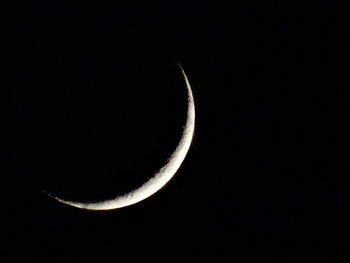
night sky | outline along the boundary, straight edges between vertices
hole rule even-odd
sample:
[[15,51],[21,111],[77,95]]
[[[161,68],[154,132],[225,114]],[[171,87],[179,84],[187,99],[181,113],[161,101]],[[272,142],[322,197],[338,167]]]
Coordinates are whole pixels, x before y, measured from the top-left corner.
[[[280,262],[299,262],[301,258],[325,258],[330,262],[347,262],[350,256],[349,235],[350,231],[349,122],[349,30],[346,26],[348,15],[341,1],[320,1],[316,4],[299,4],[292,1],[234,1],[231,5],[206,1],[178,0],[153,3],[77,4],[50,1],[11,5],[4,9],[6,14],[2,40],[2,61],[5,71],[0,93],[0,154],[3,201],[2,216],[5,220],[5,254],[12,258],[22,254],[28,259],[44,259],[46,263],[58,258],[86,260],[95,255],[104,255],[114,262],[120,259],[118,253],[129,250],[132,256],[148,245],[152,247],[145,255],[151,257],[159,244],[178,243],[167,250],[169,258],[193,251],[199,256],[214,254],[217,262],[220,255],[233,262],[268,259]],[[186,88],[178,63],[182,65],[192,86],[196,110],[195,135],[188,155],[174,178],[162,189],[147,200],[123,209],[105,212],[82,211],[59,203],[44,194],[45,190],[66,199],[81,201],[96,201],[115,197],[140,185],[162,166],[175,148],[181,136],[187,112]]]

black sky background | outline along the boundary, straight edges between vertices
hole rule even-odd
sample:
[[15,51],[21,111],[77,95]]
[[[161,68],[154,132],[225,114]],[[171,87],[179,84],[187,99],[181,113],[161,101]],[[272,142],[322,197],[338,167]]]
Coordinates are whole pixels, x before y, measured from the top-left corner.
[[[8,7],[4,35],[3,62],[6,68],[5,83],[1,89],[1,159],[2,189],[5,194],[3,216],[6,220],[6,251],[13,256],[22,251],[30,258],[88,258],[84,251],[109,252],[108,256],[120,252],[119,244],[128,238],[132,238],[134,252],[154,238],[160,243],[181,238],[172,253],[180,254],[189,242],[188,251],[200,244],[199,254],[228,251],[228,260],[258,259],[267,258],[281,262],[293,262],[297,259],[323,257],[335,262],[344,262],[349,256],[349,234],[350,188],[348,161],[349,131],[348,30],[346,9],[341,1],[319,1],[315,4],[301,4],[290,1],[236,1],[231,6],[209,1],[166,1],[154,3],[128,3],[81,5],[40,2]],[[197,113],[195,137],[188,155],[174,179],[161,191],[143,202],[124,209],[102,213],[82,211],[59,204],[42,193],[41,188],[73,200],[99,200],[121,193],[144,181],[164,162],[178,142],[186,115],[186,92],[177,63],[181,63],[192,85]]]

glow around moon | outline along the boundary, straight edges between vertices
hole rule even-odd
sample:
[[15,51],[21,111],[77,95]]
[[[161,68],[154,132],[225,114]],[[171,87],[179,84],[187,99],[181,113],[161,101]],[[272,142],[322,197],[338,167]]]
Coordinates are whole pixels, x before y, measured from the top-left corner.
[[161,189],[164,185],[170,181],[180,167],[185,158],[190,147],[194,132],[195,124],[195,109],[193,95],[189,82],[185,73],[181,66],[180,67],[187,87],[188,97],[188,106],[186,123],[183,130],[183,134],[177,147],[165,164],[154,176],[138,188],[124,195],[118,196],[113,199],[103,201],[88,203],[70,201],[61,199],[48,193],[47,194],[61,203],[82,209],[93,210],[109,210],[116,209],[132,205],[141,201],[149,197]]

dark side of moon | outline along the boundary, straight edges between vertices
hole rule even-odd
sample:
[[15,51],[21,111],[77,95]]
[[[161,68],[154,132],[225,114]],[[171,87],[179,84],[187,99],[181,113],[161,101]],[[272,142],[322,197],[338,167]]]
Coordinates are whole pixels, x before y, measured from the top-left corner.
[[[103,55],[91,53],[79,54],[72,50],[68,53],[64,50],[39,58],[33,66],[21,70],[31,71],[26,79],[22,79],[14,93],[14,109],[16,120],[12,127],[15,153],[23,173],[31,177],[41,189],[45,189],[53,195],[64,199],[82,202],[92,202],[109,199],[128,192],[140,186],[162,167],[176,147],[182,135],[187,113],[187,96],[186,85],[178,65],[173,61],[149,50],[141,51],[134,47],[127,47],[133,49],[127,56],[122,50],[112,53],[107,49]],[[43,52],[50,52],[52,47],[48,46]]]

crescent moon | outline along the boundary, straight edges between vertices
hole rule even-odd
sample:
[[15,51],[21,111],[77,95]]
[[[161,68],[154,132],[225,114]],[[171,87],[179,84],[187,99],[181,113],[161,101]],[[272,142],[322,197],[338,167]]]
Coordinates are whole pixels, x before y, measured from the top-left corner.
[[81,209],[92,210],[111,210],[133,205],[149,197],[158,191],[172,179],[184,160],[189,150],[193,137],[195,125],[195,109],[193,96],[189,81],[181,65],[179,65],[187,88],[187,103],[188,101],[187,118],[186,123],[184,127],[182,136],[177,147],[166,162],[164,166],[157,172],[151,178],[138,188],[124,195],[118,196],[113,199],[91,203],[77,202],[62,199],[52,195],[44,190],[47,195],[64,204]]

